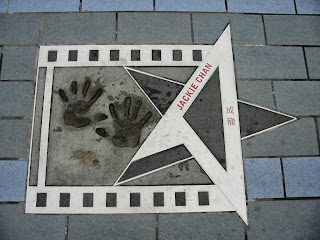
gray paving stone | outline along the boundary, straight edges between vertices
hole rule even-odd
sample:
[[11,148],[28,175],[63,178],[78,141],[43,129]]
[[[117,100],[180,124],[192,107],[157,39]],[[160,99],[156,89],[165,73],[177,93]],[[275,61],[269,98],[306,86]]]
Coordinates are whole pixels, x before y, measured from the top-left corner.
[[27,167],[28,161],[12,161],[6,160],[4,161],[0,161],[0,201],[9,202],[15,202],[24,201],[25,197],[25,187],[26,181]]
[[80,2],[77,0],[70,0],[66,1],[62,0],[57,0],[53,1],[49,0],[29,0],[25,1],[17,0],[10,0],[9,8],[9,12],[66,12],[79,11],[79,6]]
[[6,8],[7,2],[6,0],[0,0],[0,12],[6,12]]
[[319,69],[320,63],[320,48],[312,47],[314,48],[305,48],[305,50],[307,65],[309,74],[309,78],[314,79],[320,79],[320,67]]
[[172,214],[168,215],[164,214],[159,215],[159,240],[168,239],[232,239],[237,240],[235,239],[244,240],[244,228],[243,223],[236,213],[213,213],[205,214],[197,213],[195,214]]
[[280,0],[282,1],[274,0],[270,0],[266,1],[262,0],[229,0],[227,1],[228,5],[228,11],[231,12],[235,12],[256,13],[268,13],[289,14],[295,14],[295,11],[294,0]]
[[31,239],[35,240],[52,239],[65,239],[65,229],[66,217],[63,215],[38,215],[24,214],[24,204],[0,204],[0,227],[1,239],[10,240]]
[[201,43],[212,44],[218,39],[225,28],[231,20],[232,32],[232,38],[234,44],[265,44],[264,34],[263,29],[262,17],[257,15],[222,14],[206,13],[193,14],[193,21],[194,39],[195,43]]
[[128,0],[119,0],[115,1],[111,0],[83,0],[82,3],[82,11],[153,11],[153,0],[138,0],[134,1]]
[[37,47],[4,47],[4,51],[3,56],[1,74],[1,80],[32,80],[35,78],[35,74],[37,57]]
[[246,159],[245,162],[246,182],[247,188],[247,194],[248,198],[253,198],[251,199],[260,198],[280,198],[284,197],[283,182],[282,176],[280,158],[258,158],[256,159]]
[[40,22],[41,14],[16,14],[12,15],[4,14],[0,14],[0,44],[38,44],[38,36],[40,28]]
[[253,103],[270,108],[275,108],[273,99],[271,83],[270,81],[239,81],[238,80],[237,85],[238,98],[242,100],[246,100]]
[[314,155],[318,155],[319,153],[315,125],[315,121],[311,118],[303,118],[273,130],[242,141],[242,147],[244,156],[248,157],[281,156]]
[[275,15],[271,16],[265,16],[264,19],[268,44],[277,45],[320,45],[320,27],[319,29],[320,21],[320,16],[297,16],[299,15],[291,16],[280,16]]
[[297,10],[298,14],[320,14],[320,2],[317,0],[295,0],[296,2]]
[[0,110],[0,116],[30,116],[32,113],[33,88],[33,82],[0,82],[0,103],[1,101]]
[[270,79],[302,79],[307,78],[306,70],[302,48],[298,47],[269,47],[247,46],[235,46],[234,49],[235,62],[237,73],[237,78]]
[[82,239],[84,240],[115,239],[156,239],[156,219],[155,215],[148,215],[110,215],[106,216],[102,215],[79,216],[73,215],[69,217],[69,225],[68,240],[78,240]]
[[225,2],[224,0],[198,0],[196,3],[192,0],[177,0],[173,1],[169,0],[158,0],[156,1],[155,10],[158,11],[182,11],[203,12],[224,12],[226,11]]
[[285,180],[286,194],[287,197],[320,197],[320,174],[319,176],[320,168],[320,157],[305,157],[303,158],[283,158],[283,164],[284,176]]
[[277,82],[274,82],[274,88],[276,99],[277,106],[278,110],[291,114],[302,116],[300,115],[320,115],[320,104],[319,106],[320,98],[320,82],[314,81],[310,82],[310,81],[281,81]]
[[257,240],[255,239],[264,240],[277,239],[281,240],[294,239],[305,239],[314,240],[319,239],[320,227],[319,228],[320,217],[319,213],[320,207],[320,200],[286,200],[282,201],[269,201],[265,202],[261,201],[253,202],[249,202],[249,221],[250,227],[247,232],[248,236],[248,240]]
[[30,120],[0,120],[0,133],[1,137],[0,146],[0,158],[20,158],[27,159],[30,131]]
[[119,28],[118,41],[120,43],[191,43],[191,33],[190,14],[184,13],[119,13],[118,18],[118,30]]
[[44,17],[42,37],[42,44],[93,44],[114,43],[115,39],[116,23],[116,18],[115,13],[73,13],[69,14],[64,13],[60,14],[46,14]]

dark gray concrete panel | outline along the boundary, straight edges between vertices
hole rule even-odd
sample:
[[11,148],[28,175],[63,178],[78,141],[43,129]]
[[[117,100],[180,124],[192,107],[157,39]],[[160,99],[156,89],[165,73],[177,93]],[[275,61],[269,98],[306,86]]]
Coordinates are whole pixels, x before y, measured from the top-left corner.
[[12,15],[4,14],[0,14],[0,44],[38,44],[38,36],[40,28],[40,22],[41,14],[16,14]]
[[118,18],[119,22],[118,29],[118,42],[121,43],[191,43],[191,33],[190,14],[164,13],[119,13]]
[[80,216],[73,215],[69,217],[69,223],[68,240],[94,240],[117,239],[156,239],[156,221],[155,215],[141,215],[137,214],[135,215],[78,215]]
[[0,103],[1,101],[0,110],[0,116],[30,116],[32,113],[33,88],[33,82],[0,82]]
[[242,145],[244,156],[249,157],[278,156],[313,155],[318,155],[319,153],[317,138],[314,119],[310,118],[304,118],[280,127],[276,129],[262,134],[249,139],[243,140]]
[[[320,63],[320,48],[316,47],[312,47],[314,48],[305,48],[306,58],[309,75],[310,78],[313,79],[320,79],[320,67],[319,69]],[[320,7],[320,4],[319,5]]]
[[1,80],[34,80],[35,78],[37,55],[37,47],[4,47],[4,50],[2,62],[1,76]]
[[303,52],[302,48],[298,47],[270,47],[248,46],[235,46],[234,49],[235,62],[237,73],[237,78],[269,79],[306,79],[307,75],[306,70]]
[[207,239],[210,240],[214,239],[237,240],[237,239],[242,240],[244,239],[244,224],[240,218],[236,213],[210,213],[204,214],[199,213],[195,214],[175,214],[167,215],[165,214],[159,215],[159,240],[168,239],[175,239],[179,240],[192,239],[199,239],[203,240]]
[[30,131],[30,120],[0,120],[0,134],[1,138],[0,145],[0,158],[20,158],[27,159],[29,143]]
[[212,44],[218,39],[229,22],[231,22],[233,44],[265,44],[264,34],[263,29],[262,17],[257,15],[221,14],[206,13],[204,14],[192,14],[193,19],[194,39],[195,43],[200,44]]
[[320,16],[300,16],[294,15],[284,16],[286,15],[280,16],[274,15],[272,16],[265,16],[264,19],[266,31],[267,40],[268,44],[279,45],[320,45],[320,27],[319,29],[320,21]]
[[273,99],[271,82],[269,81],[238,81],[237,84],[237,91],[239,99],[244,100],[266,107],[271,108],[275,108]]
[[319,239],[320,233],[320,225],[319,227],[320,217],[319,213],[320,209],[320,200],[285,200],[285,201],[249,202],[249,221],[250,227],[248,230],[248,240],[253,240],[260,239],[258,240],[281,239],[310,239],[314,240]]
[[116,20],[115,13],[71,13],[67,14],[46,14],[44,18],[42,36],[42,44],[94,44],[113,43],[115,42]]
[[305,82],[303,81],[280,81],[278,82],[274,82],[274,88],[278,110],[292,114],[299,115],[320,115],[320,82],[314,81],[310,82],[310,81]]
[[4,204],[0,204],[0,233],[1,239],[9,240],[28,239],[38,240],[49,239],[65,239],[65,231],[66,217],[62,215],[33,215],[24,213],[24,204],[9,204],[11,205]]

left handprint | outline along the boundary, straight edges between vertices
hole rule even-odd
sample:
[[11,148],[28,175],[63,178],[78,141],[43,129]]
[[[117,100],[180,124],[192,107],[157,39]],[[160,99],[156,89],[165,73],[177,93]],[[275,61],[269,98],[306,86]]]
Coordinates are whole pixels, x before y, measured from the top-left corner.
[[81,128],[86,126],[90,124],[90,119],[86,115],[90,107],[98,100],[102,93],[102,88],[97,89],[89,101],[85,101],[85,99],[91,84],[91,80],[86,80],[83,86],[81,93],[78,93],[78,84],[75,80],[71,84],[71,96],[69,100],[63,89],[59,89],[59,94],[61,98],[66,104],[66,109],[64,113],[64,123],[69,126],[72,126],[77,128]]

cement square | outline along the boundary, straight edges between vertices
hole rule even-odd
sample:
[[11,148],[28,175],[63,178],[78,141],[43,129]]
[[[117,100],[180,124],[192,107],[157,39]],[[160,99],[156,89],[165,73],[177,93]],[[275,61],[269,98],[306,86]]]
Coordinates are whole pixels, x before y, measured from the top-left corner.
[[285,181],[286,195],[288,197],[320,197],[320,177],[319,173],[320,169],[320,157],[303,157],[301,158],[283,158],[283,168]]
[[0,120],[0,132],[1,136],[0,147],[0,158],[18,158],[27,159],[28,150],[29,146],[30,128],[30,120]]
[[153,0],[137,0],[133,2],[134,1],[126,0],[119,0],[115,1],[111,0],[83,0],[82,3],[82,11],[153,11]]
[[240,239],[244,239],[244,226],[242,221],[236,214],[232,213],[218,213],[214,214],[206,213],[200,213],[196,214],[177,214],[173,215],[163,214],[159,215],[159,226],[158,224],[159,232],[159,240],[166,239],[227,239]]
[[6,46],[3,50],[3,55],[1,73],[1,80],[33,80],[35,79],[37,56],[37,47],[10,47]]
[[154,3],[156,3],[155,8],[156,11],[180,11],[201,12],[225,12],[226,10],[225,0],[215,0],[211,1],[205,0],[199,0],[195,3],[194,1],[190,0],[178,0],[174,1],[166,0],[158,0]]
[[231,12],[235,12],[256,13],[266,13],[287,14],[295,14],[295,9],[294,0],[280,0],[282,1],[272,0],[265,1],[263,0],[229,0],[227,1],[228,5],[228,11]]
[[257,239],[261,240],[278,239],[318,239],[320,230],[319,224],[320,220],[320,215],[318,214],[320,206],[320,202],[319,198],[314,200],[299,200],[265,201],[248,202],[250,221],[250,227],[247,232],[248,240],[252,240]]
[[303,52],[302,48],[298,47],[272,47],[268,46],[264,47],[256,46],[235,46],[234,51],[237,74],[237,78],[262,79],[307,79],[307,75],[306,70]]
[[283,198],[284,196],[283,182],[282,175],[280,159],[278,158],[258,158],[256,159],[246,159],[245,162],[246,175],[247,195],[249,199],[268,198]]
[[0,82],[0,102],[2,103],[0,106],[0,116],[31,116],[32,112],[33,88],[33,82]]
[[115,13],[73,13],[67,14],[63,13],[61,14],[46,14],[43,21],[42,44],[94,44],[111,43],[115,42],[116,20]]
[[23,1],[17,0],[10,0],[9,11],[10,12],[72,12],[79,11],[79,5],[80,5],[79,1],[75,0],[67,0],[69,1],[57,0],[53,1],[47,0],[27,0]]
[[6,12],[7,2],[6,0],[0,0],[0,12]]
[[319,96],[320,88],[320,82],[314,81],[274,81],[274,89],[276,100],[278,110],[299,116],[303,116],[318,115],[320,114],[320,104],[316,104],[320,102],[320,94]]
[[258,15],[229,14],[199,13],[193,13],[192,16],[193,23],[194,39],[195,43],[207,44],[211,44],[215,42],[223,31],[227,24],[231,21],[232,30],[232,34],[233,44],[255,44],[264,45],[265,43],[263,28],[262,17]]
[[0,204],[0,217],[1,235],[2,239],[12,240],[23,239],[43,240],[44,239],[64,239],[65,235],[66,217],[63,215],[36,215],[24,214],[24,204]]
[[113,215],[107,216],[95,215],[87,216],[89,215],[77,216],[69,216],[69,224],[68,235],[69,239],[90,240],[100,240],[108,238],[109,239],[156,239],[156,215]]
[[310,79],[320,79],[320,68],[319,70],[320,62],[320,48],[316,47],[306,47],[305,49],[306,59],[308,70],[309,75]]
[[40,22],[41,14],[0,14],[0,23],[1,21],[0,30],[0,45],[7,44],[38,44],[38,36],[40,28]]
[[318,0],[296,0],[297,12],[299,14],[320,14],[320,5]]
[[24,201],[25,197],[25,187],[26,183],[27,165],[28,165],[27,161],[15,161],[5,160],[0,162],[0,173],[1,171],[0,180],[0,201],[5,202],[17,202]]
[[119,13],[118,18],[118,42],[121,43],[191,43],[191,31],[190,14],[184,13],[179,14],[175,13]]
[[268,44],[275,45],[320,45],[320,30],[318,26],[320,25],[320,16],[310,16],[288,15],[284,15],[280,16],[274,15],[264,16],[264,20],[267,40]]

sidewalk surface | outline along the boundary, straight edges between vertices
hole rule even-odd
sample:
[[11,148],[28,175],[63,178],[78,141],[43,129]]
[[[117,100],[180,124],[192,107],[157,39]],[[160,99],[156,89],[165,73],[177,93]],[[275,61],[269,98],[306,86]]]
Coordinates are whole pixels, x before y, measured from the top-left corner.
[[[314,0],[166,0],[117,0],[54,0],[0,0],[0,209],[0,239],[64,239],[68,240],[89,239],[247,239],[320,239],[320,91],[320,0]],[[213,44],[231,21],[238,98],[297,117],[298,120],[263,134],[242,141],[244,160],[249,226],[245,225],[236,213],[135,214],[127,215],[42,215],[24,214],[24,207],[36,74],[36,68],[39,45],[151,44]]]

